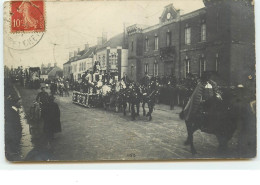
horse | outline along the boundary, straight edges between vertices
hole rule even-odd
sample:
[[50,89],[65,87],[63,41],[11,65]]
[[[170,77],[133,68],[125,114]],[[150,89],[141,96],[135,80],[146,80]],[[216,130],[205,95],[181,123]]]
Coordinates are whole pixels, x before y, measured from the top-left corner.
[[[152,119],[152,114],[154,107],[156,99],[156,98],[159,94],[159,88],[156,87],[159,85],[155,83],[157,82],[153,82],[149,84],[148,87],[143,86],[142,85],[140,89],[141,89],[142,104],[143,112],[143,116],[144,116],[148,117],[148,120],[151,121]],[[146,102],[147,103],[149,111],[146,115],[145,106]]]
[[126,91],[127,93],[126,88],[126,86],[124,82],[125,81],[118,81],[120,82],[116,82],[114,87],[115,91],[116,98],[115,101],[116,112],[119,112],[121,108],[123,111],[124,115],[126,115],[127,100]]
[[[127,96],[127,102],[129,103],[129,107],[131,107],[131,113],[132,121],[134,121],[137,115],[138,117],[139,115],[139,111],[141,100],[141,94],[140,89],[138,85],[134,83],[131,83],[129,86],[129,87],[126,92]],[[135,112],[135,107],[136,105],[137,112]]]
[[[184,144],[186,145],[190,145],[192,154],[195,155],[197,152],[194,146],[193,141],[193,133],[199,129],[204,132],[215,135],[217,138],[219,144],[218,151],[220,152],[224,152],[227,150],[227,146],[228,142],[232,137],[237,127],[237,115],[240,114],[232,103],[232,96],[228,95],[223,95],[221,100],[214,95],[200,104],[197,111],[191,120],[185,120],[188,135],[186,140]],[[184,113],[183,110],[180,114],[180,118],[184,120]],[[230,91],[225,93],[231,93]]]

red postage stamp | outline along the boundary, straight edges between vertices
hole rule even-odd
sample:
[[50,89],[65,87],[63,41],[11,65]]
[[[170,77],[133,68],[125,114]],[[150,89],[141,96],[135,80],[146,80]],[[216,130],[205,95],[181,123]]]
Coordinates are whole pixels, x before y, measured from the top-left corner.
[[41,32],[45,31],[45,16],[44,1],[35,1],[27,0],[25,1],[12,1],[11,4],[11,31],[12,33],[19,32]]

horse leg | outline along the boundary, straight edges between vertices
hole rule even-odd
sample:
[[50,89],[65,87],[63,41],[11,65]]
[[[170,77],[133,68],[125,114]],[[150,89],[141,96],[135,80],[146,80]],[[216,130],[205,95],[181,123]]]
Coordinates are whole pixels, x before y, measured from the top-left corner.
[[170,98],[170,110],[173,110],[173,101],[171,97]]
[[132,121],[136,120],[135,119],[135,112],[134,103],[131,103],[131,113]]
[[147,115],[146,114],[145,108],[145,104],[144,100],[142,104],[143,112],[143,116]]
[[124,117],[126,114],[127,103],[125,101],[123,104],[123,109]]
[[152,119],[152,115],[151,115],[153,111],[153,107],[155,106],[149,104],[148,106],[149,108],[149,112],[148,113],[149,117],[149,121],[153,120]]
[[120,104],[118,101],[119,100],[116,100],[115,105],[115,109],[117,113],[119,112]]
[[137,114],[135,115],[139,116],[140,103],[140,102],[136,104],[137,110]]
[[129,101],[129,113],[131,110],[131,103]]
[[187,139],[184,144],[186,145],[190,145],[191,149],[192,156],[193,155],[195,155],[197,153],[193,143],[193,134],[194,132],[193,127],[191,122],[185,121],[188,135]]
[[170,110],[174,110],[175,103],[175,99],[174,98],[176,97],[172,96],[170,99]]

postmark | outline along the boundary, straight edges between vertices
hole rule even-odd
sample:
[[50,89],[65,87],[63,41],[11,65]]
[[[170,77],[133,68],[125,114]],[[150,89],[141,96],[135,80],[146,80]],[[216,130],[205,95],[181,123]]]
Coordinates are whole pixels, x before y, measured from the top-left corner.
[[45,13],[44,1],[13,1],[11,2],[5,2],[4,7],[4,45],[9,48],[16,50],[26,50],[31,48],[38,44],[44,35],[46,30]]

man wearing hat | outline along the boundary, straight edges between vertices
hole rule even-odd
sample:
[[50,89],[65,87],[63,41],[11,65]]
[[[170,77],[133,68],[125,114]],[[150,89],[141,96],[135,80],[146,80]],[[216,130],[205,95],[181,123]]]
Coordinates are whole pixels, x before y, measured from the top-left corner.
[[41,88],[41,92],[39,92],[36,98],[36,101],[40,103],[41,113],[43,119],[45,119],[47,115],[46,111],[48,103],[49,103],[49,96],[47,92],[45,90],[45,86],[42,86]]
[[204,72],[201,77],[200,81],[197,85],[193,93],[192,94],[190,99],[185,107],[183,111],[184,120],[187,121],[193,120],[198,114],[198,110],[200,105],[207,100],[212,97],[215,96],[220,100],[222,100],[221,93],[218,88],[217,83],[210,79],[212,77],[211,76],[210,72]]

